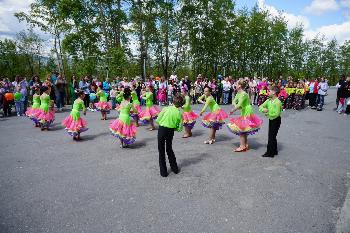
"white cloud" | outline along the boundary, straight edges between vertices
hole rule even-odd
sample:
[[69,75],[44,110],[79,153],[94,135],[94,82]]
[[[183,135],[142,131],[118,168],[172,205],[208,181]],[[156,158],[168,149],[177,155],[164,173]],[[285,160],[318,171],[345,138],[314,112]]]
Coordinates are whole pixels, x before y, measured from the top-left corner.
[[15,34],[22,30],[26,29],[26,25],[23,23],[19,23],[18,19],[14,16],[14,13],[22,11],[27,12],[28,12],[30,4],[35,1],[33,0],[22,1],[10,0],[1,0],[0,3],[0,35],[3,37],[12,38],[16,35]]
[[[337,11],[339,8],[339,6],[336,0],[313,0],[309,6],[305,7],[304,11],[307,13],[317,15],[321,15],[327,12],[333,11]],[[347,2],[346,0],[343,2]]]
[[348,8],[350,8],[350,0],[341,0],[340,3],[341,6]]
[[307,29],[310,27],[310,22],[308,18],[304,16],[300,15],[296,15],[289,13],[277,10],[275,7],[268,5],[266,5],[265,0],[258,0],[257,2],[260,9],[269,11],[272,16],[276,16],[281,15],[285,18],[287,22],[288,28],[292,28],[296,26],[302,24],[306,30]]
[[324,37],[328,40],[333,40],[331,39],[336,38],[338,42],[338,43],[342,44],[346,40],[350,40],[350,20],[347,21],[340,24],[335,24],[323,26],[314,30],[308,30],[305,32],[305,36],[307,39],[311,39],[315,37],[317,35],[326,36]]

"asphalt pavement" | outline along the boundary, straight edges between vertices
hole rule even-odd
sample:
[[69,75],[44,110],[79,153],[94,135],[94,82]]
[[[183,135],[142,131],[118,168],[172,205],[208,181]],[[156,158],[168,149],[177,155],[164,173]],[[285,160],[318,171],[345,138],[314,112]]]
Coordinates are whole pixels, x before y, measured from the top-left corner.
[[[266,151],[268,121],[265,117],[261,131],[247,139],[252,149],[245,153],[234,153],[233,149],[239,145],[239,138],[229,132],[225,125],[217,134],[217,142],[211,146],[203,144],[208,132],[198,121],[193,131],[194,138],[182,139],[182,133],[176,133],[173,144],[181,172],[177,175],[170,173],[166,179],[159,176],[156,131],[150,132],[144,127],[138,128],[137,141],[131,148],[121,149],[117,140],[109,134],[108,123],[117,117],[115,112],[110,113],[108,121],[101,121],[99,113],[88,112],[87,117],[89,130],[82,135],[83,140],[75,143],[59,124],[69,112],[57,113],[52,130],[43,132],[33,126],[29,119],[22,117],[0,118],[0,232],[29,232],[33,233],[50,232],[80,232],[103,233],[107,232],[192,233],[202,232],[273,233],[323,233],[337,232],[350,233],[349,215],[350,199],[348,192],[350,181],[350,116],[340,115],[333,111],[335,103],[335,90],[331,90],[326,98],[325,110],[321,112],[309,109],[300,111],[290,110],[283,113],[281,129],[278,135],[279,155],[273,159],[260,157]],[[193,109],[198,112],[201,106],[197,105]],[[229,111],[230,106],[224,106],[225,111]]]

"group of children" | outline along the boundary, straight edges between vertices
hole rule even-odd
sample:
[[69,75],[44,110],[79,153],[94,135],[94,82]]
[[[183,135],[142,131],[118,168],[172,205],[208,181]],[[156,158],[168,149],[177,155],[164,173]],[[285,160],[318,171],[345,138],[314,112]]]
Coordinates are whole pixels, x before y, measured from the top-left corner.
[[29,108],[27,110],[25,114],[33,121],[36,127],[40,127],[42,131],[44,130],[48,130],[50,126],[54,121],[55,119],[55,115],[54,104],[50,97],[51,88],[47,86],[42,86],[41,88],[38,86],[34,88],[33,103],[33,105]]
[[[141,95],[147,106],[142,110],[134,88],[127,87],[122,89],[118,94],[121,103],[115,108],[119,111],[119,117],[110,123],[109,128],[112,134],[120,140],[122,149],[134,143],[136,139],[137,127],[139,122],[144,124],[149,123],[151,132],[155,129],[154,120],[158,123],[159,127],[158,132],[158,142],[160,175],[164,177],[168,175],[165,158],[165,152],[167,153],[171,169],[176,174],[179,172],[172,146],[174,131],[181,131],[185,127],[185,132],[182,138],[188,138],[192,136],[192,130],[199,116],[203,115],[205,111],[209,108],[210,112],[205,115],[202,120],[202,125],[210,130],[209,138],[203,142],[207,144],[215,143],[216,131],[222,128],[228,115],[218,104],[212,96],[210,87],[205,87],[203,95],[197,100],[204,105],[199,115],[192,111],[191,104],[191,100],[187,89],[183,88],[181,92],[173,96],[173,105],[165,107],[161,110],[153,104],[153,91],[152,86],[147,86],[146,92]],[[237,94],[233,102],[234,107],[230,113],[240,110],[240,117],[232,118],[228,124],[229,130],[233,133],[240,136],[240,146],[233,151],[238,152],[242,152],[250,150],[247,139],[248,135],[255,134],[260,128],[262,124],[262,120],[254,113],[248,94],[244,91],[248,82],[239,79],[237,87]],[[276,138],[281,122],[281,118],[282,104],[278,97],[279,93],[279,88],[271,88],[268,92],[269,98],[259,107],[259,111],[263,112],[269,119],[269,136],[267,150],[263,157],[274,157],[277,153],[277,142]],[[54,120],[54,113],[50,99],[50,88],[45,86],[41,88],[41,96],[40,89],[36,89],[33,98],[33,105],[26,113],[28,117],[34,121],[35,125],[47,130]],[[86,108],[84,104],[85,95],[83,91],[77,91],[77,98],[74,102],[70,115],[65,118],[62,123],[68,133],[75,140],[80,140],[80,134],[88,129],[86,122],[80,115],[81,110],[86,115]],[[99,100],[95,105],[102,115],[101,120],[106,120],[107,113],[111,110],[112,106],[107,100],[107,95],[100,87],[95,95]]]
[[[301,82],[288,82],[286,86],[280,86],[278,96],[278,98],[282,103],[283,110],[288,109],[300,110],[305,108],[305,100],[306,100],[309,89],[308,85],[305,85]],[[263,86],[259,92],[258,102],[258,106],[262,105],[269,97],[269,89],[267,85]]]

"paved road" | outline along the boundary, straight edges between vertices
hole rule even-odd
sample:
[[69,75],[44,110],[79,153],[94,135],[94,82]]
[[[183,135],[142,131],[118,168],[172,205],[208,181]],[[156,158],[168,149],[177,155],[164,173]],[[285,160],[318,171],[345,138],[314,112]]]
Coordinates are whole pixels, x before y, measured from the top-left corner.
[[0,120],[0,232],[89,232],[93,233],[116,232],[148,232],[152,233],[177,232],[225,232],[280,233],[291,232],[311,233],[334,232],[348,191],[350,164],[349,146],[350,116],[339,115],[332,111],[335,94],[334,89],[326,99],[326,109],[322,112],[310,110],[284,112],[279,138],[280,155],[273,159],[259,157],[264,153],[267,139],[267,120],[259,133],[248,138],[252,149],[244,154],[234,154],[231,149],[238,145],[238,137],[234,136],[225,128],[218,132],[217,143],[213,145],[203,145],[208,131],[197,124],[194,130],[194,138],[187,140],[181,139],[181,134],[176,134],[174,142],[175,152],[182,170],[180,174],[162,178],[158,174],[156,132],[149,132],[143,127],[139,128],[137,142],[131,149],[120,149],[118,142],[108,133],[108,122],[100,122],[98,113],[88,113],[87,119],[90,129],[83,136],[85,141],[73,142],[58,123],[69,113],[56,113],[57,119],[52,131],[43,132],[33,127],[28,119],[13,117]]

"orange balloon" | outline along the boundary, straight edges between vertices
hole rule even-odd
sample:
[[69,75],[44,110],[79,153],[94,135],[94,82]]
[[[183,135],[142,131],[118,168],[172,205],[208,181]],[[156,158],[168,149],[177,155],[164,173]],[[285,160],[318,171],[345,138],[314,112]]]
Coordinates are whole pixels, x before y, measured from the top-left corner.
[[13,93],[6,93],[4,96],[7,101],[10,101],[14,100],[14,97]]

